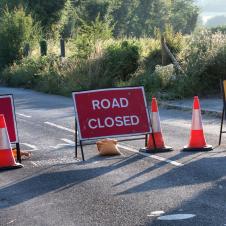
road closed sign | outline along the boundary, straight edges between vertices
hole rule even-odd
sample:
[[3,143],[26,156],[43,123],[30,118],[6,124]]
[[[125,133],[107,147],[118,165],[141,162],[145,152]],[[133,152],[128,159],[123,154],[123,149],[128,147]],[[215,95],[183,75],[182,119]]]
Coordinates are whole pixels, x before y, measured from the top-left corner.
[[116,88],[96,90],[76,92],[72,93],[75,109],[76,118],[78,126],[79,135],[81,140],[101,138],[107,137],[137,135],[150,133],[150,119],[148,110],[145,98],[144,91],[143,87],[128,87],[126,88]]
[[10,141],[12,143],[18,143],[18,137],[16,124],[15,109],[14,105],[13,96],[11,95],[0,95],[0,114],[3,114],[5,119],[8,132]]

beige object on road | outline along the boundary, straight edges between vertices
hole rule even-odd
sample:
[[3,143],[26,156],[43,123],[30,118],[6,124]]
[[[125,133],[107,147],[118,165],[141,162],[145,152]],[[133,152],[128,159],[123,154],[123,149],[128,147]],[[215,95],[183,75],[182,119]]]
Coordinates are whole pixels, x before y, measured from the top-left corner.
[[117,146],[117,140],[109,139],[106,139],[96,142],[98,151],[99,151],[99,154],[105,156],[119,155],[121,154]]
[[[23,157],[23,156],[28,158],[31,157],[31,152],[25,151],[20,151],[21,157]],[[17,158],[17,150],[15,149],[11,150],[13,151],[13,154],[14,158]]]

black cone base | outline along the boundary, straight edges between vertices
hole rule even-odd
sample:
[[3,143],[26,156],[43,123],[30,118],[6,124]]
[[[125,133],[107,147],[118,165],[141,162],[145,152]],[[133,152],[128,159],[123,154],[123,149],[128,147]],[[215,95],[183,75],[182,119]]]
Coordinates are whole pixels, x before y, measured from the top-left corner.
[[166,146],[163,148],[150,149],[144,148],[140,149],[139,152],[150,153],[160,153],[169,152],[173,151],[173,148],[168,146]]
[[213,150],[213,147],[210,145],[206,145],[205,147],[195,148],[190,147],[186,146],[184,147],[182,151],[189,152],[189,151],[192,152],[202,152],[209,151]]
[[22,164],[18,163],[17,162],[14,166],[2,167],[1,166],[0,170],[5,170],[16,169],[21,168],[24,166]]

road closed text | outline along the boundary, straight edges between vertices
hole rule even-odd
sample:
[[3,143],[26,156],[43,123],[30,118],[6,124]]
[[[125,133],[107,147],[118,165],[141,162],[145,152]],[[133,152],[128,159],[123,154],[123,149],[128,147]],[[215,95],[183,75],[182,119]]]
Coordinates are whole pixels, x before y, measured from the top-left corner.
[[[138,125],[140,121],[138,116],[136,115],[128,115],[124,116],[120,116],[100,118],[92,118],[88,120],[88,124],[89,128],[93,129],[102,128],[123,127],[126,126],[133,126]],[[129,100],[126,98],[114,98],[110,100],[111,99],[103,98],[105,99],[97,100],[93,100],[92,103],[92,109],[95,110],[109,110],[119,108],[127,108],[129,105]]]
[[104,119],[97,118],[95,119],[90,119],[88,122],[88,124],[89,128],[93,129],[102,128],[108,128],[115,127],[130,126],[134,126],[139,124],[139,120],[138,116],[134,115],[130,116],[121,116],[111,117],[107,117]]
[[[125,116],[108,117],[102,118],[93,118],[88,120],[88,124],[89,128],[93,129],[102,128],[106,128],[127,126],[134,126],[139,124],[139,119],[137,115],[127,115]],[[129,100],[126,98],[113,98],[112,100],[108,99],[104,98],[106,99],[98,100],[93,100],[92,102],[92,106],[93,110],[106,110],[118,108],[125,108],[129,106]]]

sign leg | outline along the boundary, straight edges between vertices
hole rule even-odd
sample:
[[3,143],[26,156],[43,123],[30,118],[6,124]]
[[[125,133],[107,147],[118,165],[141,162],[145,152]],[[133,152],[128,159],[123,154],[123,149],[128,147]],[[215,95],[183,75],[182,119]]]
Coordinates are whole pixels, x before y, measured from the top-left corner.
[[17,156],[17,160],[20,164],[21,162],[21,158],[20,147],[19,143],[16,143]]
[[225,107],[223,107],[222,115],[221,122],[220,134],[219,139],[219,146],[221,144],[221,140],[222,136],[223,125],[225,114]]
[[85,161],[84,156],[83,148],[82,141],[80,141],[80,145],[82,157],[82,160]]
[[77,140],[78,142],[77,131],[77,122],[75,118],[75,158],[77,158],[78,147],[77,142],[78,144]]
[[145,147],[147,147],[148,143],[148,134],[145,134]]

